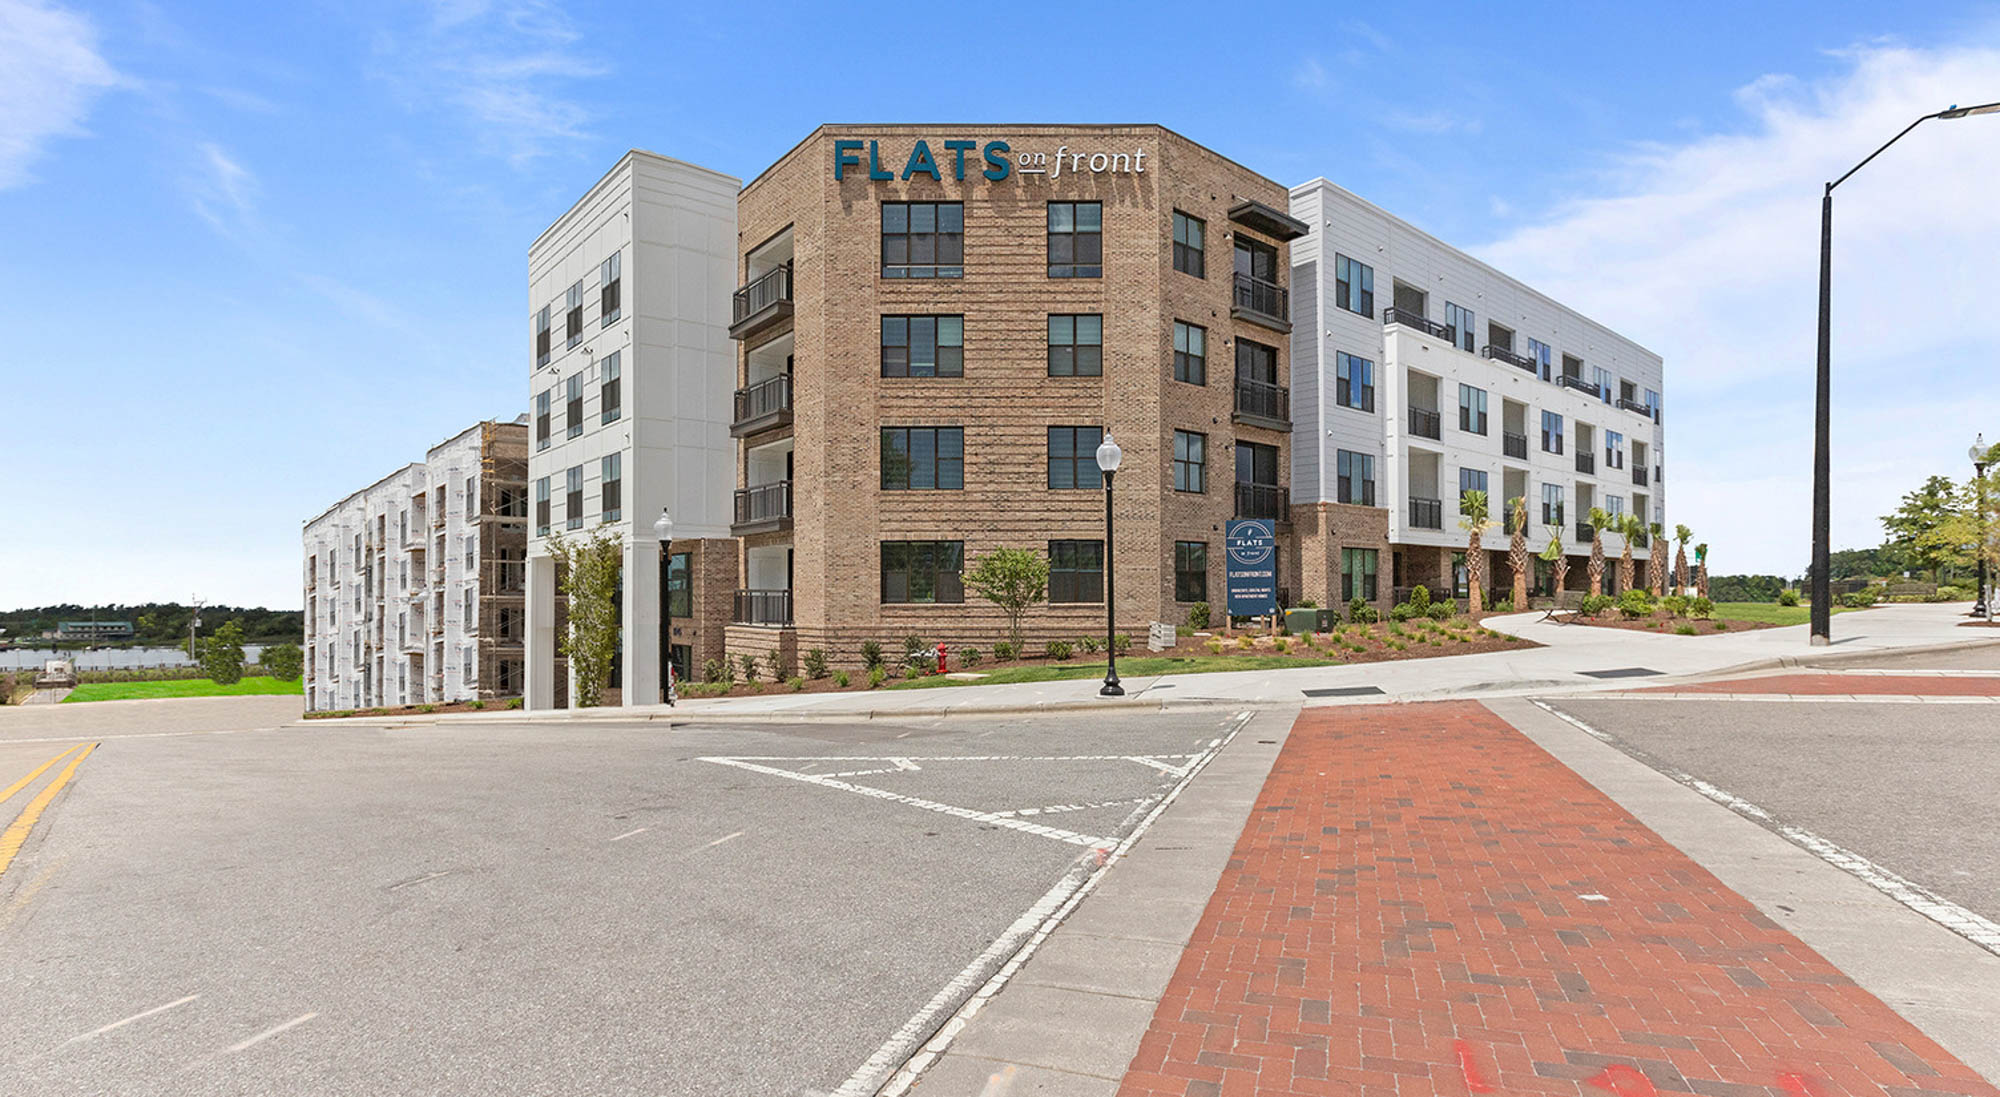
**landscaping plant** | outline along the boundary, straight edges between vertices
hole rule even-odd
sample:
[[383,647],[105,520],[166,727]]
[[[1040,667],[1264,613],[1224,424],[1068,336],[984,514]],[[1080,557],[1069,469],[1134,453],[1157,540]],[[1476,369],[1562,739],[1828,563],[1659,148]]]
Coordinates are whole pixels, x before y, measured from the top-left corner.
[[963,587],[991,601],[1006,614],[1010,644],[1017,651],[1021,642],[1020,621],[1027,608],[1042,601],[1046,596],[1049,571],[1049,559],[1039,550],[1002,547],[993,550],[978,558],[973,569],[962,576]]
[[578,538],[567,538],[559,531],[547,541],[557,563],[560,593],[567,599],[568,628],[559,639],[558,653],[568,660],[574,684],[574,700],[577,707],[596,707],[602,698],[619,645],[620,632],[617,599],[621,578],[623,546],[607,529],[600,527]]
[[1461,492],[1460,507],[1461,515],[1460,526],[1468,532],[1468,546],[1466,552],[1468,579],[1468,612],[1476,620],[1481,613],[1483,587],[1485,580],[1485,556],[1480,544],[1483,531],[1491,526],[1488,498],[1485,491],[1473,489]]
[[1512,532],[1509,556],[1509,561],[1513,582],[1513,591],[1507,612],[1511,612],[1515,606],[1527,606],[1529,577],[1529,557],[1526,532],[1528,521],[1525,497],[1516,497],[1510,504],[1514,527]]
[[1589,595],[1602,597],[1605,560],[1602,539],[1603,533],[1612,525],[1612,516],[1600,507],[1592,507],[1587,516],[1592,529],[1592,543],[1588,566]]

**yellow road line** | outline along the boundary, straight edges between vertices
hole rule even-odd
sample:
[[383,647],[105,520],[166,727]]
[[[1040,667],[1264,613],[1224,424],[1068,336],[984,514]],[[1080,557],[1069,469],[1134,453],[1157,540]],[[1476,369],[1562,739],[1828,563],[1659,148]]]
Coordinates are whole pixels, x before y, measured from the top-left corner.
[[78,749],[78,746],[72,746],[39,767],[0,793],[0,802],[4,802],[30,784],[50,768]]
[[4,833],[0,833],[0,874],[4,874],[25,841],[31,829],[46,808],[73,777],[76,770],[98,744],[90,743],[72,759],[59,776],[31,801]]

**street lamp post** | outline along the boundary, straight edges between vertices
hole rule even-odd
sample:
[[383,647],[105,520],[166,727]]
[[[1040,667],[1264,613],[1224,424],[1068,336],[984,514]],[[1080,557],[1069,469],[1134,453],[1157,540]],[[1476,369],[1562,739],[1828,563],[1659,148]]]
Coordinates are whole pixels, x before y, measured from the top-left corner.
[[1971,615],[1989,620],[1991,615],[1987,591],[1987,568],[1986,557],[1988,549],[1987,506],[1984,476],[1987,465],[1991,462],[1991,449],[1984,443],[1983,432],[1979,432],[1968,454],[1975,468],[1975,505],[1978,511],[1978,542],[1976,551],[1977,571],[1977,599]]
[[653,525],[659,545],[660,607],[659,658],[663,697],[667,705],[673,706],[677,701],[672,660],[670,574],[672,519],[665,507]]
[[1113,546],[1114,530],[1113,507],[1113,478],[1122,461],[1122,451],[1107,430],[1094,456],[1103,476],[1106,505],[1104,568],[1104,587],[1106,610],[1106,628],[1107,674],[1100,692],[1101,696],[1123,696],[1124,692],[1117,673],[1115,642],[1115,594]]
[[1846,173],[1825,185],[1822,206],[1815,425],[1810,627],[1810,643],[1817,647],[1830,643],[1830,337],[1832,200],[1835,188],[1923,122],[1933,119],[1954,119],[2000,111],[2000,101],[1972,107],[1953,107],[1918,118]]

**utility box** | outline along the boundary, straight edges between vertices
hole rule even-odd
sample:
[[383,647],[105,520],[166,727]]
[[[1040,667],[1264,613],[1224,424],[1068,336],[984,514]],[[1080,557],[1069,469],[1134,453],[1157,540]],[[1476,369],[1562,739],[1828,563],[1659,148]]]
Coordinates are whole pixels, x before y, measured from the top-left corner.
[[1286,630],[1294,636],[1309,632],[1326,631],[1331,627],[1328,621],[1330,615],[1329,611],[1305,608],[1303,609],[1289,609],[1284,612],[1284,625]]

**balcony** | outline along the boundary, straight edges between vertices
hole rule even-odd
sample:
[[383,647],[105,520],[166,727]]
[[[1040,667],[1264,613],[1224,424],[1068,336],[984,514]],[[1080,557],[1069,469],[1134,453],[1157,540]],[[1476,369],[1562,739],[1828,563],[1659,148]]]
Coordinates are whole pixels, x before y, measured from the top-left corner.
[[1593,453],[1580,450],[1575,456],[1575,468],[1577,472],[1587,474],[1595,474],[1595,461]]
[[1586,545],[1592,542],[1595,536],[1595,530],[1589,523],[1580,521],[1575,524],[1574,533],[1577,543]]
[[1240,482],[1235,484],[1235,517],[1289,521],[1289,505],[1288,489],[1276,485]]
[[792,527],[792,483],[789,479],[738,490],[734,493],[734,519],[731,529],[732,536],[745,536],[788,529]]
[[1481,356],[1485,358],[1505,362],[1534,374],[1539,374],[1538,364],[1533,360],[1507,349],[1488,344],[1482,347]]
[[1442,530],[1442,501],[1434,498],[1411,497],[1409,501],[1409,523],[1411,527],[1421,529]]
[[1399,324],[1417,329],[1436,338],[1452,341],[1453,334],[1445,325],[1429,321],[1419,313],[1411,310],[1390,307],[1384,310],[1384,325]]
[[517,594],[523,591],[525,585],[526,561],[498,561],[495,565],[494,593],[503,594]]
[[1621,396],[1616,401],[1616,405],[1619,409],[1635,412],[1647,418],[1652,418],[1652,410],[1642,402]]
[[1599,398],[1602,392],[1597,385],[1584,381],[1579,377],[1564,374],[1557,377],[1557,382],[1560,386],[1581,392],[1593,398]]
[[1286,431],[1291,429],[1289,414],[1289,390],[1284,386],[1238,377],[1235,383],[1233,422]]
[[732,321],[729,332],[732,339],[743,340],[779,323],[790,319],[793,312],[792,264],[788,263],[759,277],[734,293],[732,303]]
[[731,436],[740,438],[766,430],[791,425],[793,416],[792,377],[788,374],[780,374],[745,388],[737,389],[734,395],[734,415],[731,427]]
[[1527,460],[1528,444],[1527,435],[1503,431],[1503,454],[1507,457],[1522,460]]
[[1257,278],[1244,272],[1235,272],[1234,277],[1234,290],[1231,316],[1282,332],[1290,333],[1288,292],[1284,286]]
[[1410,406],[1409,411],[1410,431],[1414,435],[1435,440],[1441,439],[1441,419],[1438,410]]
[[1634,485],[1642,487],[1647,486],[1648,482],[1648,471],[1646,467],[1642,466],[1632,469],[1632,481]]
[[1257,201],[1247,199],[1231,207],[1228,214],[1230,220],[1278,241],[1289,241],[1308,234],[1310,229],[1306,223],[1291,216],[1287,213]]
[[735,591],[733,620],[737,623],[760,625],[788,626],[793,623],[792,591],[788,590],[768,590],[740,589]]

